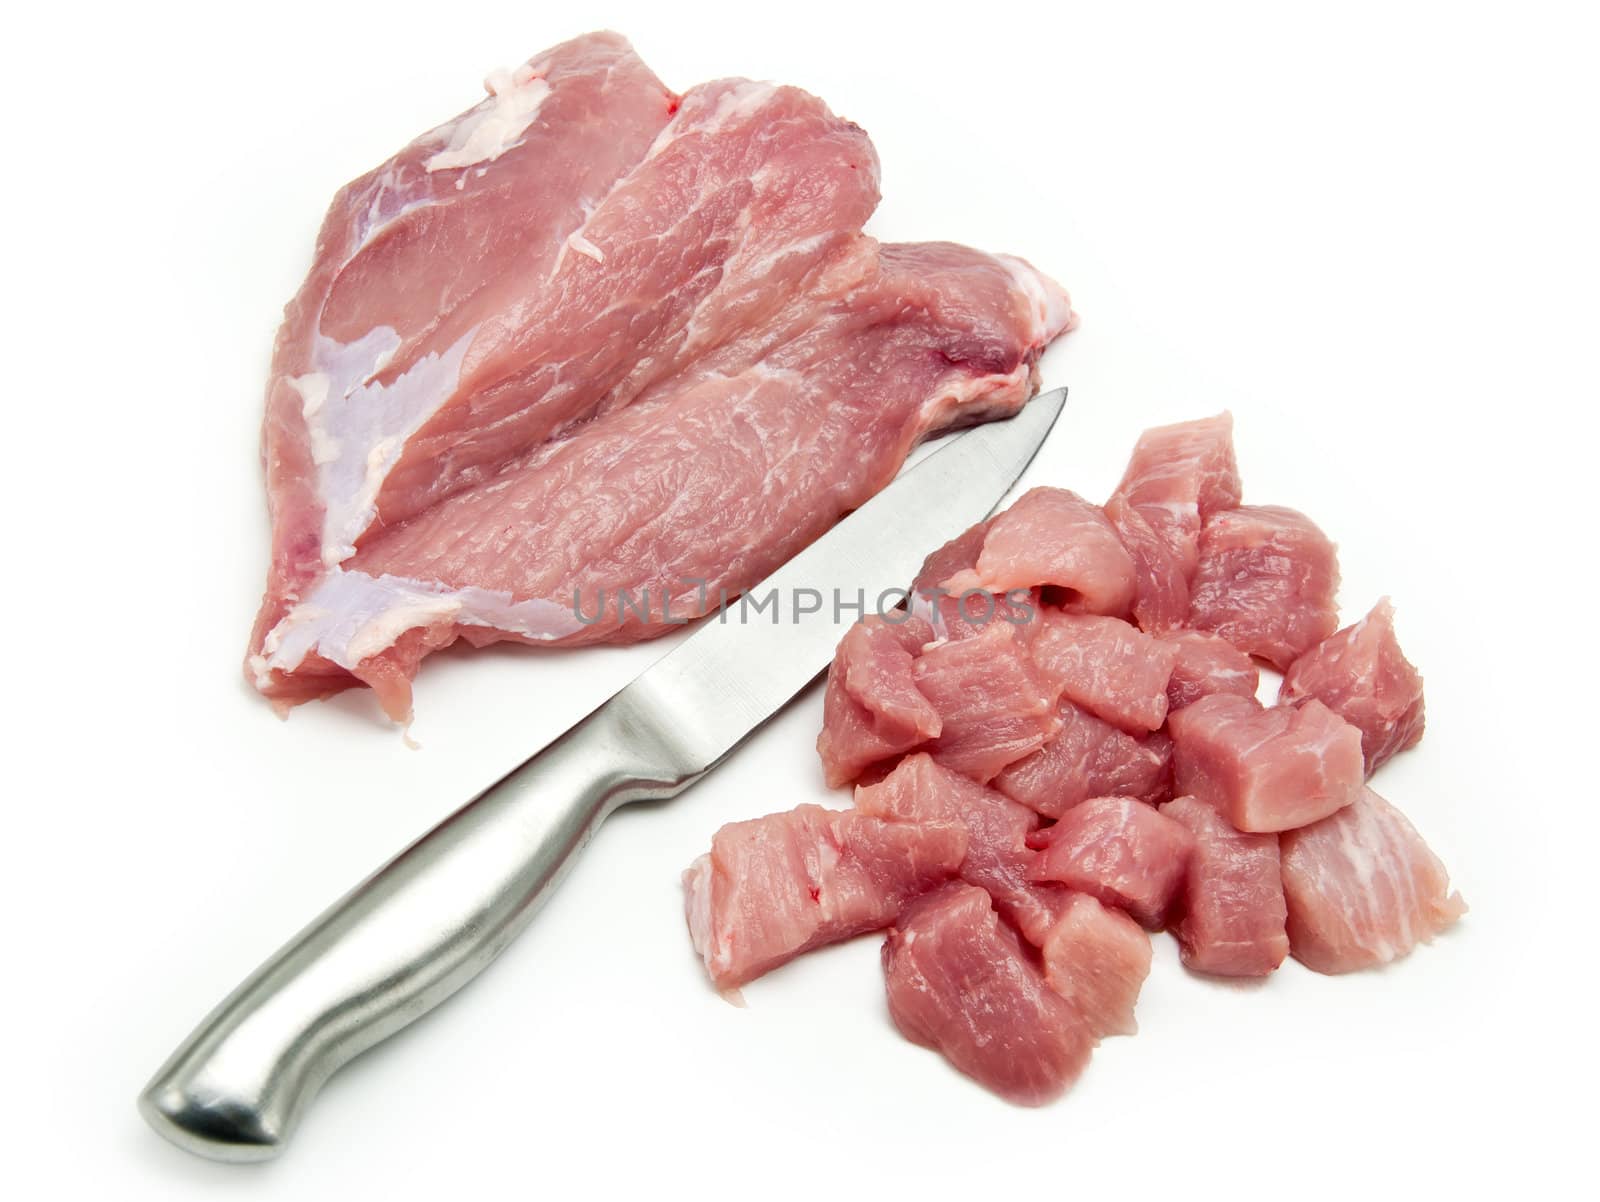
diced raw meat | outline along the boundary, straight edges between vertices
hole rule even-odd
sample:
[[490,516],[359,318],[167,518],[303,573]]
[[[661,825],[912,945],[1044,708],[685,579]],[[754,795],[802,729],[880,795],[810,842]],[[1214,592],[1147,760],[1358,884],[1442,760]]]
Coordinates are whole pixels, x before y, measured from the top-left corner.
[[950,592],[943,583],[950,578],[975,567],[991,519],[976,525],[928,556],[913,583],[914,611],[928,614],[938,636],[953,639],[969,637],[994,621],[1003,621],[1017,627],[1020,635],[1030,639],[1037,632],[1040,604],[1037,589],[1015,589],[999,594],[985,593],[964,597]]
[[1179,649],[1167,690],[1169,716],[1205,696],[1221,693],[1255,699],[1259,686],[1259,671],[1250,657],[1220,636],[1200,631],[1184,630],[1164,635],[1163,639]]
[[1131,610],[1133,618],[1141,629],[1153,633],[1176,630],[1187,621],[1190,603],[1189,576],[1193,569],[1193,556],[1186,562],[1146,517],[1121,494],[1116,494],[1104,506],[1105,515],[1116,531],[1134,566],[1135,590]]
[[1171,928],[1178,939],[1183,962],[1192,970],[1216,975],[1253,977],[1268,975],[1279,966],[1289,950],[1284,893],[1280,872],[1278,836],[1240,832],[1209,804],[1185,795],[1162,806],[1159,813],[1182,824],[1194,835],[1195,843]]
[[1001,913],[1035,943],[1041,940],[1064,906],[1065,892],[1051,885],[1032,883],[1027,876],[1034,856],[1025,843],[1040,821],[1031,810],[937,763],[925,753],[909,755],[880,783],[856,788],[855,805],[862,813],[886,819],[936,823],[960,822],[967,829],[967,851],[959,872],[963,879],[986,890]]
[[1297,657],[1334,632],[1338,622],[1335,598],[1340,578],[1335,546],[1309,518],[1294,510],[1280,507],[1252,506],[1217,512],[1206,520],[1200,536],[1198,565],[1192,585],[1189,626],[1223,636],[1235,646],[1285,671]]
[[957,596],[967,589],[983,589],[996,593],[1049,585],[1067,592],[1066,607],[1093,613],[1120,615],[1128,613],[1135,592],[1135,570],[1133,561],[1102,510],[1068,490],[1035,487],[989,521],[975,568],[955,573],[942,584]]
[[1040,677],[1024,639],[1006,622],[993,622],[968,638],[931,645],[914,663],[913,672],[918,689],[930,700],[942,719],[942,731],[928,748],[943,764],[985,783],[1007,765],[1038,750],[1056,732],[1055,693]]
[[1171,740],[1160,730],[1141,737],[1132,735],[1065,700],[1059,707],[1060,730],[1041,750],[1004,768],[992,781],[996,789],[1047,817],[1058,818],[1078,804],[1092,797],[1129,796],[1154,805],[1172,796]]
[[1227,411],[1214,417],[1149,429],[1140,436],[1117,491],[1160,537],[1186,576],[1194,571],[1197,541],[1204,520],[1215,512],[1237,507],[1243,494],[1232,443],[1232,416]]
[[1298,706],[1261,707],[1254,699],[1215,693],[1172,715],[1169,728],[1174,741],[1175,792],[1196,797],[1217,807],[1240,831],[1277,832],[1312,823],[1351,803],[1359,793],[1364,779],[1360,732],[1313,698]]
[[968,847],[965,829],[958,823],[892,822],[850,811],[833,811],[805,804],[791,811],[724,826],[714,836],[710,853],[699,858],[684,874],[686,913],[693,942],[716,986],[727,990],[748,981],[808,950],[889,925],[908,900],[954,876]]
[[1295,958],[1316,971],[1332,974],[1381,965],[1403,956],[1453,924],[1468,909],[1459,894],[1450,890],[1447,870],[1404,816],[1371,789],[1364,789],[1356,802],[1325,820],[1281,836],[1282,876],[1287,903],[1290,949]]
[[1423,735],[1425,716],[1422,678],[1400,649],[1394,630],[1394,609],[1386,597],[1362,621],[1337,632],[1295,660],[1287,672],[1279,693],[1280,702],[1294,703],[1313,696],[1360,730],[1368,776],[1395,754],[1416,745]]
[[871,614],[847,631],[829,668],[824,704],[824,725],[816,744],[830,788],[851,782],[868,766],[906,751],[939,734],[942,726],[938,713],[916,687],[912,669],[914,654],[934,636],[923,619],[907,615],[897,622]]
[[593,35],[556,48],[491,86],[495,95],[341,192],[324,224],[311,274],[289,310],[277,343],[263,439],[274,528],[272,571],[247,663],[254,684],[283,705],[366,682],[396,718],[409,712],[409,682],[422,656],[457,639],[553,644],[632,640],[662,634],[749,586],[890,480],[912,445],[931,430],[1013,412],[1031,392],[1039,350],[1073,321],[1064,292],[1022,262],[938,244],[881,248],[859,230],[878,199],[876,158],[863,132],[799,90],[725,79],[674,98],[615,35]]
[[1082,1073],[1094,1046],[1094,1036],[1076,1007],[1052,989],[1015,934],[1003,925],[982,888],[956,884],[911,903],[890,931],[882,955],[890,1014],[899,1030],[912,1042],[940,1051],[955,1067],[1008,1100],[1023,1105],[1040,1105],[1058,1096]]
[[1194,840],[1187,828],[1140,801],[1123,797],[1093,798],[1070,809],[1057,823],[1036,833],[1028,842],[1040,851],[1029,872],[1031,880],[1054,882],[1093,896],[1105,905],[1118,907],[1147,929],[1160,929],[1185,873]]
[[1167,686],[1177,655],[1177,649],[1117,618],[1047,610],[1032,650],[1042,676],[1063,695],[1098,716],[1130,732],[1139,733],[1159,729],[1167,716]]
[[1095,1039],[1116,1035],[1133,1035],[1138,1030],[1133,1011],[1142,985],[1148,975],[1152,960],[1151,938],[1121,910],[1105,907],[1086,893],[1070,893],[1062,914],[1044,938],[1041,950],[1047,983],[1080,1013]]

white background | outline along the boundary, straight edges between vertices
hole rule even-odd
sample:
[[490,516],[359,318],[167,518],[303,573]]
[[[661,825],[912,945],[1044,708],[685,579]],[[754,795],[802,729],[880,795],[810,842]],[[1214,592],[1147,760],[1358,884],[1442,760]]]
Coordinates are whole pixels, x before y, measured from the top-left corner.
[[[574,1197],[587,1190],[834,1197],[934,1190],[971,1196],[1442,1196],[1556,1189],[1591,1138],[1595,1069],[1593,937],[1596,347],[1596,37],[1575,6],[1235,6],[762,4],[282,3],[66,6],[69,15],[7,17],[5,204],[5,782],[4,1183],[10,1195],[116,1198]],[[952,238],[1025,255],[1070,287],[1084,324],[1044,360],[1046,385],[1070,384],[1072,405],[1029,478],[1103,496],[1142,426],[1233,408],[1248,499],[1303,507],[1342,544],[1347,619],[1391,593],[1405,647],[1428,678],[1428,738],[1377,781],[1446,859],[1473,910],[1456,932],[1387,972],[1321,979],[1290,963],[1262,988],[1189,979],[1165,937],[1139,1008],[1140,1036],[1106,1043],[1069,1097],[1037,1112],[1008,1108],[890,1030],[872,938],[814,955],[749,987],[743,1011],[712,993],[692,956],[680,916],[678,874],[722,822],[825,797],[812,751],[821,699],[812,692],[710,780],[672,805],[618,816],[526,936],[472,989],[332,1082],[284,1160],[246,1169],[203,1163],[164,1144],[135,1115],[135,1092],[192,1023],[274,947],[369,869],[643,667],[662,646],[561,656],[509,651],[438,656],[421,673],[412,752],[359,692],[279,719],[243,685],[238,666],[262,581],[267,536],[254,441],[269,343],[334,188],[475,99],[481,74],[588,28],[618,27],[671,87],[738,73],[804,85],[870,130],[884,162],[879,236]]]

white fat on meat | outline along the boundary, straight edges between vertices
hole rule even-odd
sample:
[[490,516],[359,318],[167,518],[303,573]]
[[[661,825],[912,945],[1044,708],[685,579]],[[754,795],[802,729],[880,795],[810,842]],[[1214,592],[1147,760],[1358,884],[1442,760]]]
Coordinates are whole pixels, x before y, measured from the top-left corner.
[[496,159],[516,145],[536,119],[540,108],[552,89],[546,80],[535,75],[531,65],[525,64],[514,72],[501,70],[491,73],[484,83],[489,97],[462,117],[433,132],[445,140],[447,146],[426,160],[425,167],[428,172],[471,166]]
[[535,641],[555,640],[583,629],[573,610],[545,599],[514,600],[510,593],[470,586],[461,588],[387,575],[375,577],[360,571],[336,569],[323,578],[309,596],[293,607],[264,640],[262,654],[253,658],[251,667],[263,688],[274,670],[292,673],[312,653],[352,671],[364,660],[389,648],[405,632],[446,620],[462,626],[480,626],[513,633]]

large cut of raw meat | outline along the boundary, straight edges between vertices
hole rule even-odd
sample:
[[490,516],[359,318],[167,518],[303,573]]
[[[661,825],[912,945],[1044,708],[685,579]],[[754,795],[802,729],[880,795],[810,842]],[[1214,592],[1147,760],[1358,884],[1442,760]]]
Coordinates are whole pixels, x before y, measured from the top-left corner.
[[942,427],[1012,412],[1032,393],[1040,350],[1073,322],[1065,293],[1022,261],[941,243],[881,246],[860,231],[879,199],[877,158],[864,132],[797,88],[725,79],[673,95],[615,34],[593,34],[562,45],[489,82],[490,97],[339,192],[324,222],[311,272],[288,310],[275,347],[263,440],[273,527],[272,565],[247,664],[255,687],[285,705],[365,682],[393,717],[405,717],[419,659],[458,638],[551,645],[653,638],[748,587],[889,481],[918,440]]

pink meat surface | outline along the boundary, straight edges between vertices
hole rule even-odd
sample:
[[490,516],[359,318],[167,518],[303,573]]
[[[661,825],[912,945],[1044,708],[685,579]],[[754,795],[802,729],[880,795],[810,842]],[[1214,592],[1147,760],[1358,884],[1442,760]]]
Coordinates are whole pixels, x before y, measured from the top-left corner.
[[914,608],[929,615],[940,637],[955,639],[969,637],[996,620],[1016,626],[1024,637],[1031,638],[1037,630],[1040,605],[1037,588],[1009,590],[999,595],[982,590],[965,596],[953,593],[945,585],[946,580],[975,568],[991,520],[975,525],[928,556],[912,585]]
[[927,754],[908,755],[881,783],[856,788],[855,805],[860,812],[884,819],[942,824],[959,823],[967,830],[967,852],[959,870],[963,880],[986,890],[1001,913],[1033,942],[1038,943],[1056,919],[1065,901],[1064,892],[1052,885],[1035,883],[1028,878],[1033,855],[1027,846],[1027,838],[1039,825],[1038,816],[1027,808],[943,766]]
[[1057,883],[1093,896],[1104,904],[1121,909],[1142,926],[1158,931],[1183,880],[1195,840],[1183,824],[1138,800],[1122,797],[1093,798],[1067,811],[1057,823],[1039,832],[1029,843],[1040,850],[1030,870],[1030,880]]
[[1056,693],[1041,677],[1019,628],[996,620],[968,638],[933,644],[914,662],[913,673],[918,689],[931,701],[942,722],[941,732],[928,749],[944,764],[985,784],[1006,766],[1038,750],[1056,733]]
[[[288,312],[275,352],[263,442],[274,527],[272,567],[247,666],[257,688],[284,705],[366,682],[394,717],[409,711],[409,682],[422,656],[461,637],[477,645],[506,639],[542,645],[631,640],[662,634],[750,585],[886,483],[927,432],[1014,411],[1032,391],[1038,352],[1073,321],[1064,292],[1024,263],[941,244],[881,247],[859,231],[878,200],[876,157],[864,133],[800,90],[738,80],[716,81],[674,98],[615,35],[592,35],[556,48],[493,85],[495,95],[340,192],[325,222],[311,274]],[[643,618],[626,612],[617,594],[650,592]]]
[[1195,971],[1222,976],[1266,977],[1280,965],[1289,950],[1277,835],[1241,833],[1209,804],[1185,795],[1162,806],[1159,813],[1187,827],[1195,841],[1171,928],[1178,939],[1183,963]]
[[1129,555],[1134,571],[1135,586],[1131,609],[1133,619],[1142,630],[1153,633],[1177,630],[1187,621],[1190,603],[1189,576],[1194,566],[1173,550],[1172,545],[1144,514],[1121,494],[1116,494],[1104,505],[1104,512]]
[[1259,671],[1251,658],[1220,636],[1200,631],[1185,630],[1163,635],[1163,639],[1177,648],[1178,652],[1167,688],[1169,716],[1205,696],[1221,693],[1254,699],[1259,688]]
[[1082,1016],[1094,1038],[1136,1034],[1135,1003],[1152,964],[1151,938],[1122,911],[1104,906],[1085,893],[1070,893],[1061,914],[1046,935],[1040,948],[1047,983]]
[[1043,748],[1003,769],[992,781],[996,789],[1047,817],[1058,818],[1083,801],[1093,797],[1130,796],[1154,805],[1172,796],[1171,741],[1161,730],[1144,736],[1133,736],[1066,700],[1058,706],[1059,731]]
[[1067,608],[1093,613],[1120,615],[1128,613],[1136,586],[1134,563],[1102,510],[1068,490],[1035,487],[988,523],[975,566],[943,580],[944,587],[958,596],[967,589],[983,589],[1000,595],[1008,590],[1048,586],[1065,592]]
[[1227,411],[1214,417],[1149,429],[1140,436],[1117,492],[1164,542],[1173,560],[1186,575],[1193,572],[1197,559],[1197,542],[1204,520],[1214,513],[1239,506],[1242,492],[1232,441],[1232,416]]
[[1458,893],[1451,891],[1447,871],[1406,818],[1375,792],[1366,788],[1352,805],[1317,823],[1282,835],[1282,879],[1287,902],[1290,949],[1295,958],[1318,972],[1338,973],[1382,965],[1408,954],[1413,948],[1454,924],[1468,908]]
[[1018,937],[1001,922],[984,890],[965,884],[951,886],[912,903],[892,927],[882,952],[890,1017],[910,1041],[939,1051],[955,1067],[1008,1100],[1021,1105],[1041,1105],[1060,1095],[1082,1072],[1094,1047],[1094,1035],[1078,1009],[1049,986],[1042,971]]
[[913,657],[934,635],[924,620],[910,615],[898,622],[872,615],[851,627],[841,641],[829,669],[824,702],[824,721],[817,745],[828,785],[833,788],[853,781],[868,766],[911,749],[940,733],[942,725],[938,712],[916,686],[912,670]]
[[1172,715],[1169,728],[1174,741],[1174,790],[1212,804],[1241,831],[1274,832],[1308,825],[1351,803],[1359,795],[1364,777],[1360,732],[1313,698],[1297,706],[1261,707],[1254,699],[1215,693]]
[[1337,626],[1336,595],[1340,578],[1335,546],[1309,518],[1295,510],[1265,505],[1219,511],[1206,520],[1199,541],[1199,559],[1192,587],[1189,626],[1223,636],[1235,646],[1284,670],[1299,656],[1332,633]]
[[1294,661],[1286,674],[1279,695],[1280,702],[1294,703],[1314,697],[1361,731],[1363,752],[1368,776],[1395,754],[1418,744],[1424,732],[1425,712],[1422,678],[1400,649],[1394,630],[1394,610],[1385,597],[1359,622],[1332,635]]
[[713,838],[711,851],[694,862],[684,875],[686,914],[693,942],[716,986],[734,988],[811,949],[888,926],[908,900],[953,877],[967,851],[966,831],[957,823],[892,822],[854,812],[804,805],[793,810],[722,827]]
[[1103,719],[1135,734],[1160,729],[1167,715],[1167,687],[1177,655],[1176,648],[1114,617],[1071,613],[1047,609],[1032,650],[1041,675],[1064,696]]

